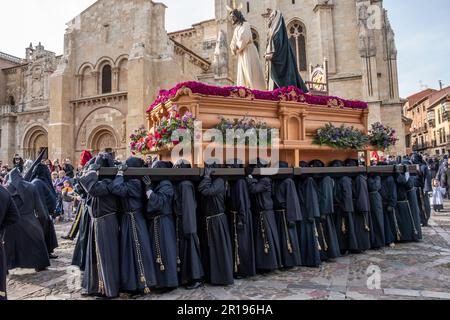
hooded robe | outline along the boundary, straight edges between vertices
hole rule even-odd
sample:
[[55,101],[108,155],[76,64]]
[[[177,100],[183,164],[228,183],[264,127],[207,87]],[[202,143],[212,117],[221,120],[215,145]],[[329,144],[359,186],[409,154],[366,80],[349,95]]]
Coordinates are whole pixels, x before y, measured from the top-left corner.
[[383,204],[383,200],[380,193],[381,187],[381,176],[376,176],[374,177],[368,177],[368,186],[370,202],[370,214],[372,223],[371,234],[371,245],[372,249],[378,249],[382,248],[386,245],[386,241],[384,225],[385,225],[384,219]]
[[321,263],[321,255],[322,247],[319,242],[319,234],[317,229],[316,220],[320,218],[319,198],[317,191],[317,185],[312,177],[309,177],[300,182],[298,189],[298,193],[301,205],[302,206],[303,218],[298,227],[300,246],[300,250],[302,257],[303,266],[310,267],[319,267]]
[[[421,236],[421,230],[417,227],[420,222],[420,215],[416,196],[416,192],[412,181],[403,174],[399,174],[397,177],[397,210],[396,215],[400,233],[400,241],[405,242],[418,241]],[[411,198],[412,194],[413,192],[416,197]],[[409,197],[412,200],[411,203]]]
[[384,221],[385,225],[385,229],[386,245],[390,245],[400,240],[401,236],[396,215],[397,207],[397,187],[396,182],[393,176],[382,177],[382,187],[380,191],[383,201]]
[[[113,298],[119,296],[120,284],[120,237],[118,213],[119,211],[117,198],[112,194],[111,189],[113,181],[107,177],[99,179],[96,172],[89,172],[79,180],[81,184],[91,198],[90,219],[88,242],[86,256],[86,263],[82,286],[85,292],[90,295],[98,295]],[[102,154],[97,157],[97,163],[104,167],[112,167],[114,166],[111,156],[107,154]]]
[[302,222],[302,213],[295,183],[291,178],[281,180],[274,181],[274,187],[273,191],[274,195],[274,204],[275,214],[280,240],[282,263],[283,267],[293,267],[302,265],[302,260],[299,240],[298,236],[297,223]]
[[8,187],[7,189],[11,195],[20,214],[21,218],[19,222],[11,227],[7,228],[5,236],[5,245],[9,270],[17,268],[32,269],[43,269],[50,266],[49,256],[42,228],[40,221],[46,220],[47,214],[47,209],[42,202],[37,188],[32,184],[25,181],[20,174],[16,167],[9,175]]
[[33,170],[31,177],[31,183],[35,186],[39,193],[41,199],[47,209],[47,216],[40,221],[43,229],[46,243],[49,254],[53,252],[58,246],[58,242],[56,233],[53,221],[52,216],[56,209],[56,193],[53,186],[50,172],[47,166],[43,164],[38,164]]
[[7,263],[7,259],[3,241],[6,228],[16,223],[20,220],[20,216],[16,206],[10,194],[0,185],[0,203],[2,204],[0,207],[0,300],[7,300],[6,287]]
[[353,218],[355,227],[356,239],[358,244],[355,250],[360,251],[366,251],[371,249],[371,231],[372,225],[370,217],[370,203],[368,187],[367,182],[367,178],[361,175],[360,175],[355,178],[354,183],[354,187],[353,194],[355,199],[354,206],[355,209]]
[[[146,294],[150,293],[150,288],[156,286],[156,279],[154,261],[149,234],[144,214],[144,192],[141,180],[134,177],[126,178],[122,176],[118,175],[112,184],[111,189],[111,193],[119,198],[123,212],[120,219],[120,261],[121,289],[130,292],[142,292]],[[132,157],[125,161],[129,168],[143,167],[143,160]]]

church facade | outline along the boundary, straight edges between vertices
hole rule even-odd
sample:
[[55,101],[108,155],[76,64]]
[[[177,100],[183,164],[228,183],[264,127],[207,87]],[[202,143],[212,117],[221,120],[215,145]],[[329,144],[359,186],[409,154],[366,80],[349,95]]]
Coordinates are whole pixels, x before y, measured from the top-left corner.
[[[137,128],[146,123],[145,111],[161,88],[169,88],[182,81],[195,80],[218,85],[232,85],[236,78],[236,59],[230,54],[229,45],[234,31],[225,6],[230,4],[231,0],[215,0],[215,18],[177,32],[167,33],[165,26],[165,5],[147,0],[99,0],[68,23],[64,41],[64,52],[62,56],[46,51],[42,45],[28,47],[25,60],[0,54],[0,82],[1,160],[8,163],[16,152],[32,158],[43,148],[48,148],[50,159],[75,158],[85,149],[95,152],[111,147],[122,160],[127,156],[127,137]],[[327,61],[328,94],[350,99],[369,101],[371,122],[381,121],[397,129],[400,141],[394,152],[405,153],[404,125],[402,121],[403,101],[399,98],[395,38],[381,0],[252,0],[242,1],[244,14],[252,27],[253,37],[263,64],[267,29],[267,8],[278,9],[284,14],[292,45],[295,49],[298,65],[304,79],[310,80],[310,69]]]

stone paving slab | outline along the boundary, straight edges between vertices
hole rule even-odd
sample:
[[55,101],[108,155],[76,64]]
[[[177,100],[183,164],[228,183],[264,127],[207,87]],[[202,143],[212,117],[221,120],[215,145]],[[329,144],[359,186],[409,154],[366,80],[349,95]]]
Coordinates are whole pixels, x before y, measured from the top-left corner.
[[[393,248],[388,248],[363,254],[343,257],[332,263],[327,263],[319,268],[296,268],[283,272],[278,271],[270,274],[258,276],[252,279],[236,281],[234,286],[222,287],[206,286],[194,291],[179,289],[164,295],[151,294],[147,296],[137,297],[124,294],[119,299],[129,300],[282,300],[412,300],[450,299],[450,211],[435,215],[429,228],[424,228],[424,241],[419,243],[398,244]],[[37,274],[32,270],[13,270],[8,277],[8,292],[10,300],[95,300],[99,298],[82,297],[79,286],[80,280],[78,270],[70,266],[74,243],[62,240],[56,254],[61,258],[53,261],[49,270]],[[65,224],[56,226],[58,236],[64,235],[70,226]],[[381,270],[379,286],[368,271]],[[450,202],[445,205],[450,209]]]

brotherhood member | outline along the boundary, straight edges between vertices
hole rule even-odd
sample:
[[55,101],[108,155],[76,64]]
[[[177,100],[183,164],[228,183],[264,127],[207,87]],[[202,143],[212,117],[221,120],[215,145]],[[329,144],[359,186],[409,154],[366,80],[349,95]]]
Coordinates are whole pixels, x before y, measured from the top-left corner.
[[40,198],[43,202],[47,209],[46,211],[47,215],[40,220],[44,233],[46,243],[50,259],[55,259],[58,257],[53,254],[54,250],[58,247],[58,242],[56,233],[53,221],[52,216],[56,209],[56,193],[52,183],[51,174],[46,165],[42,164],[38,164],[34,168],[32,172],[30,181],[36,188],[39,193]]
[[269,82],[269,90],[273,90],[290,86],[294,86],[306,93],[309,91],[300,75],[295,54],[288,36],[285,22],[282,13],[277,10],[271,12],[269,22],[268,44],[265,57],[269,65],[269,72],[271,80]]
[[[233,245],[234,261],[234,271],[236,278],[244,278],[256,276],[255,254],[254,244],[253,221],[251,207],[251,200],[247,184],[246,178],[238,178],[240,179],[228,181],[227,200],[227,207]],[[226,167],[238,169],[244,167],[237,159],[227,163],[234,163]]]
[[86,263],[82,286],[84,291],[83,294],[101,296],[109,298],[114,298],[119,296],[120,282],[120,238],[118,214],[119,211],[117,198],[113,195],[111,191],[113,180],[109,177],[98,177],[97,172],[101,167],[114,167],[114,163],[110,154],[100,153],[96,159],[94,164],[90,166],[87,173],[80,179],[80,183],[87,193],[91,200],[89,212],[91,216],[90,218],[89,233],[86,256]]
[[354,180],[354,185],[353,194],[355,199],[354,204],[355,211],[354,214],[354,223],[355,227],[356,239],[358,244],[356,249],[351,249],[359,252],[363,252],[371,249],[371,235],[372,223],[370,217],[370,199],[368,187],[367,182],[367,178],[362,175],[358,175]]
[[[197,221],[197,211],[196,190],[194,184],[188,180],[174,183],[175,192],[174,207],[174,211],[176,219],[177,246],[177,250],[179,258],[179,273],[180,283],[186,286],[186,290],[193,290],[203,286],[204,270],[202,263],[200,242],[198,234]],[[189,169],[192,167],[187,161],[181,160],[175,164],[174,168]]]
[[[326,256],[326,260],[335,259],[341,257],[338,239],[335,227],[335,218],[334,195],[334,181],[330,176],[326,176],[318,179],[318,190],[320,213],[320,218],[316,221],[319,231],[319,233],[323,235],[323,241],[321,244],[323,252]],[[318,159],[310,163],[310,167],[325,167],[324,163]]]
[[232,54],[238,57],[238,61],[237,80],[236,85],[255,90],[266,90],[266,86],[264,78],[264,74],[257,48],[254,43],[250,24],[245,19],[240,9],[235,6],[232,8],[228,8],[233,26],[235,26],[234,34],[230,46]]
[[398,174],[396,179],[397,185],[397,208],[396,215],[400,236],[400,242],[409,242],[421,240],[420,217],[416,191],[413,182],[404,174]]
[[424,161],[421,155],[414,153],[411,158],[412,163],[419,166],[419,175],[410,177],[414,182],[414,186],[416,187],[417,199],[419,203],[419,206],[421,222],[424,227],[428,226],[428,222],[431,216],[431,207],[429,193],[433,192],[432,191],[432,175],[429,168]]
[[215,285],[234,285],[233,270],[233,250],[232,246],[229,226],[226,214],[225,202],[226,198],[226,188],[224,179],[220,177],[216,178],[211,177],[213,170],[219,168],[215,161],[205,164],[204,178],[199,185],[198,189],[201,195],[201,210],[203,218],[204,227],[205,247],[203,251],[204,263],[206,270],[207,278],[210,284]]
[[383,200],[380,191],[382,186],[381,183],[381,176],[373,176],[369,177],[367,182],[368,186],[370,203],[370,213],[372,222],[371,235],[371,249],[379,249],[383,248],[386,244],[386,239],[384,226],[385,226],[384,218],[383,205]]
[[[273,196],[275,216],[278,228],[278,233],[280,237],[280,244],[282,263],[283,267],[290,268],[302,265],[302,260],[299,240],[298,236],[297,223],[299,223],[303,220],[301,208],[295,183],[292,178],[287,178],[280,180],[275,180],[273,184]],[[279,162],[279,168],[287,168],[290,166],[285,162]]]
[[397,187],[396,182],[393,176],[382,177],[382,186],[380,192],[383,201],[384,221],[385,225],[385,229],[386,245],[391,247],[395,246],[395,242],[400,241],[401,235],[396,215],[397,201]]
[[5,231],[7,227],[10,227],[15,224],[20,220],[20,216],[16,206],[10,194],[1,186],[0,187],[0,249],[0,300],[7,300],[6,286],[7,264],[7,259],[4,246],[5,245],[4,240]]
[[299,182],[298,190],[298,194],[303,214],[303,218],[298,227],[298,235],[300,242],[300,250],[302,257],[302,264],[306,267],[313,267],[315,268],[320,266],[322,258],[323,249],[320,243],[319,234],[317,228],[316,222],[320,217],[320,210],[316,183],[312,177],[306,177]]
[[17,224],[7,228],[5,236],[5,247],[6,249],[8,270],[19,268],[28,269],[34,269],[39,272],[44,270],[50,266],[49,258],[42,227],[39,221],[44,220],[47,216],[47,209],[41,201],[37,188],[32,184],[23,179],[18,168],[9,173],[7,189],[11,195],[20,214],[21,218]]
[[[143,180],[146,186],[146,193],[148,201],[147,208],[147,216],[150,239],[152,245],[153,261],[156,277],[156,289],[163,291],[161,292],[169,291],[178,287],[177,256],[177,250],[175,224],[173,213],[174,188],[172,184],[169,180],[164,180],[153,184],[150,177],[144,177]],[[153,169],[168,169],[173,167],[173,164],[169,162],[160,161],[153,163]]]
[[156,286],[156,279],[153,256],[150,239],[144,214],[144,190],[141,180],[136,177],[130,177],[124,178],[124,172],[130,168],[143,168],[144,162],[141,158],[131,157],[126,160],[126,164],[118,166],[118,172],[116,177],[110,188],[112,194],[119,198],[123,213],[120,218],[120,262],[121,290],[134,293],[137,292],[146,294],[150,294],[150,288]]
[[[249,191],[252,196],[252,208],[254,220],[255,247],[256,265],[257,270],[263,272],[267,272],[282,268],[282,263],[280,237],[275,216],[274,207],[272,196],[272,180],[268,177],[261,177],[259,180],[252,177],[253,167],[248,167],[246,172]],[[256,167],[263,168],[267,166],[258,159]]]

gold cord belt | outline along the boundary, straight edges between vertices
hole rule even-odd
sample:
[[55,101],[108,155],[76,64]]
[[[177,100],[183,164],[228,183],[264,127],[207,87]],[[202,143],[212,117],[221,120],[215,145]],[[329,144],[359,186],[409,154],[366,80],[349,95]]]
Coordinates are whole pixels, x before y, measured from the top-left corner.
[[264,242],[264,251],[266,255],[268,255],[270,251],[270,244],[269,244],[266,232],[265,223],[264,217],[267,212],[268,211],[261,211],[260,214],[260,219],[261,235]]
[[105,294],[105,285],[104,281],[103,272],[102,262],[101,255],[99,251],[98,240],[98,232],[97,219],[94,219],[95,237],[95,246],[97,261],[97,270],[99,282],[98,290],[100,294]]
[[176,215],[176,235],[177,241],[176,239],[177,249],[176,247],[177,255],[177,271],[180,272],[181,272],[181,268],[180,249],[180,239],[179,232],[180,228],[179,228],[181,217],[181,216]]
[[237,220],[238,212],[236,211],[230,211],[231,214],[233,214],[233,221],[234,235],[235,255],[235,272],[236,274],[239,270],[239,267],[241,263],[240,261],[239,250],[239,242],[237,228]]
[[285,231],[287,245],[288,251],[291,254],[293,254],[293,248],[290,235],[289,232],[287,223],[286,210],[282,209],[283,210],[275,210],[275,212],[279,213],[282,215],[284,231]]
[[160,271],[164,273],[166,269],[164,264],[161,250],[160,241],[159,229],[158,227],[161,216],[157,216],[152,218],[154,225],[154,238],[157,256],[156,261],[157,264],[160,265]]

